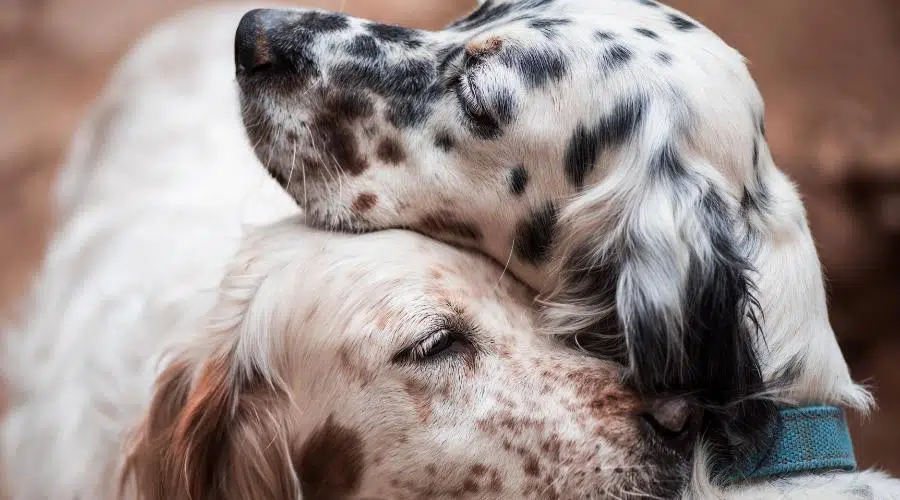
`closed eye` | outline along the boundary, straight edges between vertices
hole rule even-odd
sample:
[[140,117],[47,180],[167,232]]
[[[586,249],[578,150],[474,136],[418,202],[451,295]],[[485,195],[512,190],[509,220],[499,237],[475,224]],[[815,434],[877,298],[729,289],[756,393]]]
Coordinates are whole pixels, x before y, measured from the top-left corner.
[[420,362],[437,359],[444,356],[462,352],[465,347],[463,344],[464,340],[452,331],[446,330],[441,330],[423,340],[412,349],[409,354],[409,360],[415,362]]
[[411,345],[403,349],[394,356],[393,361],[397,363],[404,363],[421,364],[434,363],[456,357],[471,355],[476,348],[471,340],[471,329],[464,321],[454,318],[449,318],[445,321],[441,321],[434,329]]
[[467,71],[460,74],[455,88],[457,97],[463,110],[468,118],[476,121],[488,119],[489,116],[484,106],[476,81],[472,72]]

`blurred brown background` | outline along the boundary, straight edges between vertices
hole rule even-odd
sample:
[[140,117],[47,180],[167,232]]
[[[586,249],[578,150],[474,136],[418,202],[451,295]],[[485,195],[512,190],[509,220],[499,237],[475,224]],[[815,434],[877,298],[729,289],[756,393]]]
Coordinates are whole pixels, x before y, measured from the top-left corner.
[[[744,53],[766,99],[768,137],[777,162],[795,179],[802,191],[829,280],[832,318],[856,378],[873,384],[881,410],[867,423],[854,422],[858,458],[863,466],[878,465],[900,476],[900,431],[900,92],[900,0],[673,0],[668,3],[699,19]],[[184,7],[208,2],[201,0],[0,0],[0,316],[19,295],[42,253],[50,223],[49,189],[73,129],[119,57],[149,26]],[[380,21],[436,29],[470,8],[475,0],[304,0],[299,4],[341,10]]]

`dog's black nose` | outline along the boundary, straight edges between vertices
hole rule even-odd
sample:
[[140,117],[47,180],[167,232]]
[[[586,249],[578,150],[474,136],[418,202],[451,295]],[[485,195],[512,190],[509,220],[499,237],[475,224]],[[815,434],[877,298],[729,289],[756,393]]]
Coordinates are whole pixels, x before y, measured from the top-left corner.
[[239,22],[235,36],[235,62],[237,74],[242,74],[262,71],[273,67],[276,62],[276,55],[273,48],[272,33],[278,21],[278,11],[270,9],[255,9],[246,13]]
[[659,442],[684,456],[688,456],[694,448],[699,434],[702,415],[700,411],[694,409],[686,399],[678,398],[674,399],[663,399],[650,403],[641,415],[644,426]]

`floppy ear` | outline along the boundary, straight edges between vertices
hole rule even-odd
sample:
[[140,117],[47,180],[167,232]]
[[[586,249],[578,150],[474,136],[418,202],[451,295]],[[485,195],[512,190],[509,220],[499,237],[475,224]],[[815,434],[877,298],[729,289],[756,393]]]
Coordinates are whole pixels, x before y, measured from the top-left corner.
[[146,417],[135,433],[123,470],[122,488],[136,487],[138,498],[150,500],[186,500],[263,498],[281,500],[301,498],[300,487],[292,466],[283,395],[263,377],[239,373],[231,362],[232,354],[210,359],[198,367],[185,358],[174,361],[160,377]]
[[580,345],[597,354],[614,357],[629,366],[631,382],[645,395],[691,394],[700,405],[715,412],[730,446],[758,446],[775,412],[773,404],[757,397],[764,389],[761,369],[755,346],[759,336],[756,303],[747,249],[739,244],[736,207],[728,202],[727,194],[712,179],[701,174],[713,170],[699,158],[687,158],[675,144],[666,143],[654,150],[623,153],[634,164],[619,166],[597,185],[586,189],[560,214],[557,276],[561,277],[556,289],[548,296],[544,315],[550,331],[571,335]]

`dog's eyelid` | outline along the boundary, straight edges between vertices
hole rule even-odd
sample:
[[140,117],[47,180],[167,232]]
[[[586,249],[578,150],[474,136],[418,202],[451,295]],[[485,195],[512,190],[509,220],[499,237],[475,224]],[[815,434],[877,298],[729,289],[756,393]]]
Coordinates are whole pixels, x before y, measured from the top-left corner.
[[437,317],[428,322],[429,326],[423,329],[423,333],[417,336],[393,356],[391,362],[399,364],[413,363],[425,360],[420,354],[417,358],[417,351],[425,352],[432,347],[448,339],[465,343],[469,346],[476,346],[473,341],[474,329],[468,320],[454,308],[453,313]]

